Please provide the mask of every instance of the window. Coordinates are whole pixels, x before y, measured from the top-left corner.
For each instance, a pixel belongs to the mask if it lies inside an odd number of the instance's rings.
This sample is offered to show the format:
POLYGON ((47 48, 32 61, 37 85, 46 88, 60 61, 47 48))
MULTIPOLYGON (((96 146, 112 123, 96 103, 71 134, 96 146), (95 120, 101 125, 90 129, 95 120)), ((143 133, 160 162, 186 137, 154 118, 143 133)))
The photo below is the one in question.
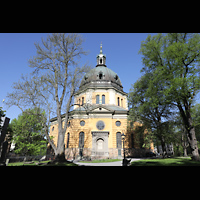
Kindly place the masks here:
POLYGON ((104 122, 100 120, 100 121, 97 122, 96 126, 98 130, 102 130, 106 127, 105 126, 104 122))
POLYGON ((54 130, 54 125, 52 128, 52 133, 54 130))
POLYGON ((100 64, 102 64, 102 57, 100 60, 100 64))
POLYGON ((105 95, 102 95, 102 104, 105 104, 105 95))
POLYGON ((117 101, 119 107, 120 105, 120 98, 118 96, 117 101))
POLYGON ((83 121, 80 121, 80 125, 83 126, 85 125, 85 121, 81 120, 83 121))
POLYGON ((121 105, 123 108, 123 99, 121 99, 121 105))
POLYGON ((84 132, 80 132, 79 137, 79 148, 83 148, 84 146, 84 132))
POLYGON ((84 103, 84 97, 82 97, 82 106, 84 103))
POLYGON ((121 126, 121 122, 120 121, 116 121, 115 125, 116 123, 116 126, 120 127, 118 126, 121 126))
POLYGON ((103 75, 101 71, 99 74, 99 79, 102 79, 103 75))
POLYGON ((118 75, 115 75, 114 78, 117 82, 118 79, 118 75))
POLYGON ((69 144, 70 134, 69 132, 67 135, 67 144, 66 148, 69 148, 69 144))
POLYGON ((96 104, 99 104, 99 95, 96 95, 96 104))
POLYGON ((122 148, 122 146, 121 133, 119 132, 117 132, 116 136, 116 140, 117 148, 122 148))

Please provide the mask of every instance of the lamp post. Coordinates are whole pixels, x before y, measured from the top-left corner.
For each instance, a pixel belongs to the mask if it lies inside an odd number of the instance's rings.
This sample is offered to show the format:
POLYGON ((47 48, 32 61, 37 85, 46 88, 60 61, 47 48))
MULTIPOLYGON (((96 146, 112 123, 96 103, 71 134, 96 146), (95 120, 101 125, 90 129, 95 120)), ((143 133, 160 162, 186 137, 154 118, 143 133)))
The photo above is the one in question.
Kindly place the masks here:
POLYGON ((121 137, 122 135, 123 147, 123 152, 124 156, 122 164, 122 166, 127 166, 127 164, 125 156, 125 148, 124 144, 125 140, 125 134, 123 132, 122 134, 121 137))

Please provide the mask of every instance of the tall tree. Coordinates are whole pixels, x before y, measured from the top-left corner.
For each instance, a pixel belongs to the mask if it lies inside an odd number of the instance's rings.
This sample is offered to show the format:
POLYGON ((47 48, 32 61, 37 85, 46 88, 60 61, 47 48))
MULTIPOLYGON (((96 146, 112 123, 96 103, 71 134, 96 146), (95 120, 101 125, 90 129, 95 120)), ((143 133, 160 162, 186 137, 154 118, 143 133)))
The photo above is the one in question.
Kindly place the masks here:
POLYGON ((83 40, 81 36, 77 34, 51 34, 53 35, 48 35, 46 40, 42 39, 42 46, 38 42, 35 46, 38 54, 29 60, 30 67, 35 69, 31 78, 25 77, 23 83, 19 82, 14 84, 15 91, 11 94, 8 94, 9 102, 6 104, 13 105, 18 105, 18 107, 27 106, 26 102, 30 105, 40 107, 45 107, 49 117, 49 119, 53 112, 56 115, 58 124, 58 138, 57 145, 51 140, 48 134, 48 125, 50 124, 45 125, 46 129, 46 135, 55 153, 55 161, 65 161, 64 142, 65 135, 67 128, 68 114, 72 105, 73 96, 83 74, 89 70, 88 66, 79 67, 78 63, 81 56, 86 54, 82 47, 83 40), (62 111, 64 114, 64 121, 62 120, 61 115, 62 111))
POLYGON ((165 35, 163 34, 158 34, 154 36, 149 35, 146 40, 142 42, 140 52, 143 56, 142 58, 144 66, 142 72, 153 72, 161 82, 159 83, 163 85, 163 94, 165 95, 167 104, 175 105, 179 111, 183 121, 186 130, 188 142, 192 152, 192 159, 196 160, 200 160, 198 150, 197 142, 195 134, 195 129, 192 118, 191 113, 191 109, 196 95, 200 89, 200 78, 199 80, 200 70, 199 66, 200 60, 200 34, 176 33, 170 33, 165 35))

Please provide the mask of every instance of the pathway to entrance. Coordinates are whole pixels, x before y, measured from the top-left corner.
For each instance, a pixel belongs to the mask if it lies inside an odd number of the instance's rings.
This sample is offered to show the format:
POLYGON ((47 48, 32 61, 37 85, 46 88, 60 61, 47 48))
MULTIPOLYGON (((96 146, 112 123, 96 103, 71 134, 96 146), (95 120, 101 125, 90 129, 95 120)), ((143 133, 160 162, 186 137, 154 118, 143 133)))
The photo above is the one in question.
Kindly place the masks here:
MULTIPOLYGON (((117 161, 115 162, 109 162, 105 163, 107 162, 103 163, 88 163, 74 162, 76 164, 80 166, 122 166, 122 161, 117 161)), ((131 158, 131 162, 139 160, 142 160, 139 158, 131 158)))

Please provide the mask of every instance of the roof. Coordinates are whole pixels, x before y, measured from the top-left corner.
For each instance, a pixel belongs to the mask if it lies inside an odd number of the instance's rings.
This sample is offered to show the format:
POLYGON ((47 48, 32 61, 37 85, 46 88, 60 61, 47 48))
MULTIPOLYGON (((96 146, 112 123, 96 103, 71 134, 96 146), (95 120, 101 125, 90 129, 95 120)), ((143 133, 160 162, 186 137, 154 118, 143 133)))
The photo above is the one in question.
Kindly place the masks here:
POLYGON ((72 111, 73 113, 73 111, 78 112, 82 112, 80 111, 85 112, 83 111, 90 113, 98 111, 99 112, 105 112, 120 113, 128 113, 128 110, 124 108, 114 105, 106 105, 102 104, 92 105, 87 104, 89 105, 82 106, 77 108, 72 111))
MULTIPOLYGON (((76 113, 80 113, 81 112, 89 114, 90 113, 104 113, 121 114, 127 114, 128 116, 129 111, 124 108, 118 106, 112 105, 104 105, 100 104, 96 105, 92 105, 88 104, 87 106, 86 104, 83 106, 81 106, 69 112, 70 115, 72 115, 76 113)), ((56 118, 58 117, 53 117, 55 118, 50 119, 50 122, 52 122, 58 119, 56 118)), ((65 116, 65 114, 61 114, 63 115, 60 117, 64 118, 65 116)))
POLYGON ((121 81, 119 77, 115 72, 108 68, 104 65, 96 65, 98 66, 94 68, 84 75, 79 88, 79 91, 89 88, 104 88, 113 87, 117 89, 118 90, 123 91, 123 87, 121 83, 121 81))

